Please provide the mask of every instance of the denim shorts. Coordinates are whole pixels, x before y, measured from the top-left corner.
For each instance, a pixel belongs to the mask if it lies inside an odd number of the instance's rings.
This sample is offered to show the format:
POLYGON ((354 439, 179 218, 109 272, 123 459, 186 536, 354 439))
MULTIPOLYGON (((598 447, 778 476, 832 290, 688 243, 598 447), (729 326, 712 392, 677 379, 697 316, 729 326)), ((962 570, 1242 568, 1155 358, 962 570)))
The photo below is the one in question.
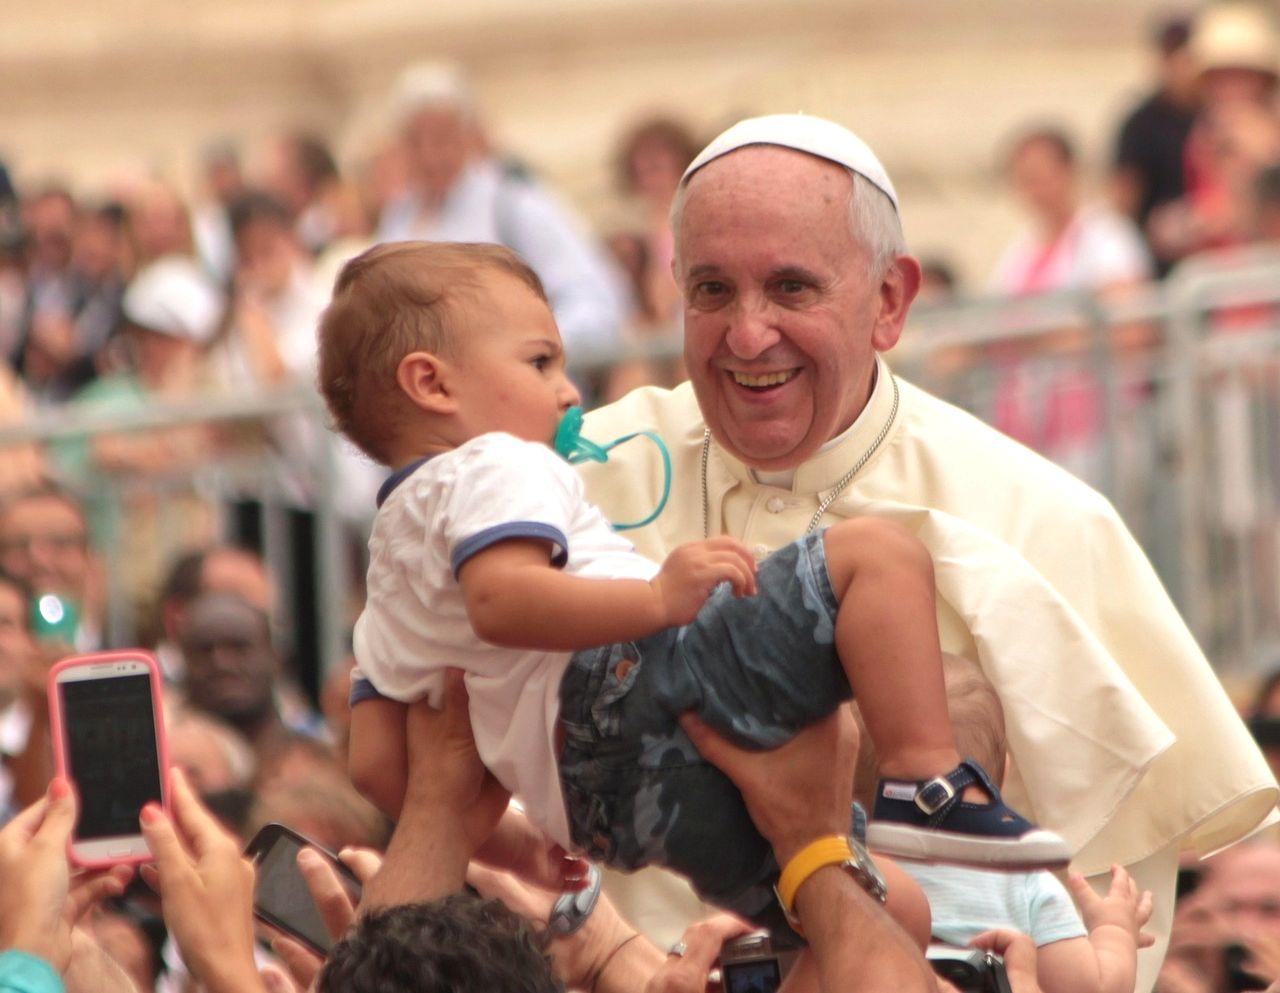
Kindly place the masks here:
POLYGON ((564 744, 560 757, 560 773, 573 841, 593 858, 625 871, 661 864, 687 877, 702 898, 782 934, 789 933, 772 892, 780 871, 768 844, 757 831, 735 786, 699 754, 677 723, 680 713, 692 709, 709 725, 744 747, 766 749, 785 743, 802 727, 828 715, 853 694, 833 644, 837 603, 831 587, 821 534, 813 534, 782 548, 759 565, 757 596, 737 599, 727 584, 719 586, 691 624, 636 641, 576 652, 561 683, 560 696, 564 744))

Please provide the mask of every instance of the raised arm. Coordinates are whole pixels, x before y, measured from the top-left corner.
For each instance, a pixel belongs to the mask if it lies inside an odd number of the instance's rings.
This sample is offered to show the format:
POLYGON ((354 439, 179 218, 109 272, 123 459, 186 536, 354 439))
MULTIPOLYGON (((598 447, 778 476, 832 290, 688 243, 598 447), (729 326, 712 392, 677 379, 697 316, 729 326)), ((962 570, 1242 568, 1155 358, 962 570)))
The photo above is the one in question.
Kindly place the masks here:
POLYGON ((512 539, 495 544, 469 558, 459 571, 470 623, 481 640, 506 647, 558 651, 570 651, 644 637, 671 626, 690 622, 717 584, 728 580, 738 595, 752 595, 755 591, 754 561, 743 545, 732 538, 718 537, 676 548, 653 581, 587 578, 570 575, 552 565, 550 544, 536 539, 512 539))

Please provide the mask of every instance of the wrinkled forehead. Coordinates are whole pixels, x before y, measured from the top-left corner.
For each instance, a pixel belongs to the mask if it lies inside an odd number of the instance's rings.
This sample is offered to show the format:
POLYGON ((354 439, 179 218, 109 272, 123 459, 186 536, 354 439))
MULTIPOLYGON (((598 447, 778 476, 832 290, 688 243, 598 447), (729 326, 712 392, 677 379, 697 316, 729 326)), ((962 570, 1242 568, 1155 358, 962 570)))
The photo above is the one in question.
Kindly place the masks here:
POLYGON ((800 150, 778 145, 755 144, 739 148, 713 159, 688 176, 683 182, 685 202, 709 190, 751 188, 774 197, 792 196, 806 192, 824 196, 833 186, 847 193, 852 190, 852 177, 846 167, 828 159, 800 150))

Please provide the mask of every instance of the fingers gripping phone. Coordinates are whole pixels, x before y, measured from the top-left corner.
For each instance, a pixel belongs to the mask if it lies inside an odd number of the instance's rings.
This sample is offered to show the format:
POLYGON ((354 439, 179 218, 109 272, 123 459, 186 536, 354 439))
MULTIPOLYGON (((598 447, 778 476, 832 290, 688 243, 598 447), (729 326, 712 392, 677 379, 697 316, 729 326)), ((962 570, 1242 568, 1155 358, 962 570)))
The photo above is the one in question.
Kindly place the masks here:
POLYGON ((336 856, 285 825, 272 823, 264 826, 249 843, 245 854, 255 863, 256 873, 254 912, 259 919, 302 943, 323 957, 327 957, 335 942, 328 930, 305 878, 297 865, 297 855, 305 846, 314 849, 331 865, 354 904, 358 904, 362 890, 359 880, 336 856))
POLYGON ((133 650, 87 654, 63 659, 52 668, 47 681, 56 772, 71 783, 78 800, 78 819, 69 844, 69 859, 78 866, 95 867, 150 861, 151 854, 140 831, 139 816, 144 805, 153 801, 168 809, 165 780, 168 766, 162 707, 162 679, 156 659, 147 653, 133 650))

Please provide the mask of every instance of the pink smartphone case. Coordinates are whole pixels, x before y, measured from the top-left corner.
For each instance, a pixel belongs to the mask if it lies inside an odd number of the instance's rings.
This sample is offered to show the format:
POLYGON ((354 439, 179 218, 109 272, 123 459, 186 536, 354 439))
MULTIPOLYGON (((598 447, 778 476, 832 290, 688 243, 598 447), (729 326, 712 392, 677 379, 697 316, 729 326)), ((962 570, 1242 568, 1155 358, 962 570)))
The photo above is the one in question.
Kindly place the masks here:
MULTIPOLYGON (((163 678, 158 662, 151 653, 141 650, 125 650, 83 654, 62 659, 50 669, 47 684, 51 733, 57 775, 67 780, 76 794, 79 804, 79 791, 67 768, 67 753, 66 728, 57 686, 57 674, 70 668, 121 661, 142 661, 147 665, 152 685, 153 710, 161 784, 161 805, 166 812, 170 810, 168 780, 169 767, 166 731, 163 710, 163 678)), ((87 859, 74 850, 75 836, 74 832, 68 844, 68 857, 73 864, 85 868, 101 868, 119 864, 137 864, 153 861, 149 853, 126 857, 110 857, 99 859, 87 859)))

